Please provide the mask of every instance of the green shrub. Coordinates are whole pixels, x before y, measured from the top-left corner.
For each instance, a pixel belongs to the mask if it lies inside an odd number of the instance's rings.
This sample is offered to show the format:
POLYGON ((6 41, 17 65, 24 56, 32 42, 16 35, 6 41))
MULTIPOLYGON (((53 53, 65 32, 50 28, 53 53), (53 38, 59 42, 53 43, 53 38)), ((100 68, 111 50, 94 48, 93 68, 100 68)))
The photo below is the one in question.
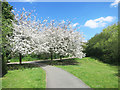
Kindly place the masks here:
POLYGON ((104 62, 113 64, 114 62, 114 64, 118 62, 118 26, 119 25, 115 24, 111 26, 106 27, 108 28, 103 29, 103 31, 101 33, 97 34, 93 37, 87 42, 87 46, 85 47, 85 51, 86 55, 91 57, 95 57, 104 62))

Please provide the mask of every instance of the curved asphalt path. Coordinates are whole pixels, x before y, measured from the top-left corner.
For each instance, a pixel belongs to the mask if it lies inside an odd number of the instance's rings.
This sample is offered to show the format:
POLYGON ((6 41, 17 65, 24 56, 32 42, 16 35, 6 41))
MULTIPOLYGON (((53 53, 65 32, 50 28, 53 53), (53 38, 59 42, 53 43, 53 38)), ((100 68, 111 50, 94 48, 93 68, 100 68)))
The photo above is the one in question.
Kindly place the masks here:
MULTIPOLYGON (((41 63, 37 63, 40 61, 30 61, 26 62, 22 62, 24 63, 28 63, 37 64, 38 65, 46 71, 46 76, 47 84, 46 88, 90 88, 90 87, 86 85, 86 84, 76 77, 68 72, 63 70, 63 69, 48 65, 41 63)), ((17 63, 8 63, 11 64, 19 64, 17 63)), ((92 90, 91 88, 90 90, 92 90)))
POLYGON ((48 65, 45 65, 41 66, 46 72, 47 87, 48 88, 91 88, 88 86, 79 79, 71 74, 65 71, 60 68, 59 68, 52 66, 48 65))

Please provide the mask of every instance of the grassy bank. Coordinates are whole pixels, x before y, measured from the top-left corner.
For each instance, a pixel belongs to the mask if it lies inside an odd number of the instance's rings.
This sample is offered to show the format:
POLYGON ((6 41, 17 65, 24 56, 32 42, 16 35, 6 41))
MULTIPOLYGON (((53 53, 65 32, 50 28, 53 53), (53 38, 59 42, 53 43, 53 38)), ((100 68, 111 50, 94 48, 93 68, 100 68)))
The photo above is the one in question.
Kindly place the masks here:
POLYGON ((20 69, 18 70, 9 70, 7 74, 2 78, 2 88, 45 88, 46 86, 46 81, 45 77, 46 79, 45 71, 42 69, 37 67, 35 68, 20 69))
POLYGON ((79 59, 71 60, 72 62, 74 61, 76 63, 72 65, 72 64, 67 64, 69 63, 70 63, 70 60, 63 61, 62 62, 62 63, 64 62, 68 63, 66 64, 58 64, 57 65, 56 61, 54 65, 67 71, 71 73, 75 76, 82 80, 84 82, 92 88, 118 88, 118 73, 117 69, 118 70, 117 66, 112 66, 108 64, 106 64, 92 58, 86 57, 87 58, 79 59))

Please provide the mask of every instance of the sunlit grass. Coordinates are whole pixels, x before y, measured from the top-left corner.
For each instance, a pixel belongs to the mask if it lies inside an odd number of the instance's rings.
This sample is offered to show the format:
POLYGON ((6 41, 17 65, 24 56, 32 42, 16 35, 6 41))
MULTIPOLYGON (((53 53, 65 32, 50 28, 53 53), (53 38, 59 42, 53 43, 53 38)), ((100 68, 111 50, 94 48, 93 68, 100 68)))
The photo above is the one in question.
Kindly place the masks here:
POLYGON ((106 64, 92 58, 86 57, 87 58, 79 59, 74 59, 78 62, 79 62, 78 64, 74 65, 56 65, 56 66, 65 70, 71 73, 80 79, 84 82, 89 86, 92 88, 118 88, 118 75, 117 77, 118 70, 117 66, 112 66, 108 64, 106 64))
POLYGON ((46 86, 46 81, 45 77, 46 79, 45 71, 43 69, 39 68, 29 68, 31 69, 16 70, 8 71, 8 72, 2 79, 2 88, 45 88, 46 86))

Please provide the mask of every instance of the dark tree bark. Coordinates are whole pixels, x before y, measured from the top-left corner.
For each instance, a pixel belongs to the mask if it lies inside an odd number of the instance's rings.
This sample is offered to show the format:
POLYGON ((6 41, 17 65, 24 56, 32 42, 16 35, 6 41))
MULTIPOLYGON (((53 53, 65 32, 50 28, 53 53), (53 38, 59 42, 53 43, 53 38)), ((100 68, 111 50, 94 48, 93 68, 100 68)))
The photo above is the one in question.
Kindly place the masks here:
POLYGON ((20 52, 19 54, 19 61, 21 65, 22 63, 22 56, 20 52))
POLYGON ((60 60, 62 60, 62 56, 60 54, 60 60))
POLYGON ((51 61, 53 61, 53 52, 51 50, 51 61))
MULTIPOLYGON (((2 63, 2 72, 0 74, 2 73, 2 78, 7 72, 7 70, 6 59, 4 55, 2 55, 2 61, 1 59, 2 63)), ((1 78, 1 74, 0 76, 1 78)))
POLYGON ((53 58, 53 52, 51 50, 51 64, 52 66, 53 58))

